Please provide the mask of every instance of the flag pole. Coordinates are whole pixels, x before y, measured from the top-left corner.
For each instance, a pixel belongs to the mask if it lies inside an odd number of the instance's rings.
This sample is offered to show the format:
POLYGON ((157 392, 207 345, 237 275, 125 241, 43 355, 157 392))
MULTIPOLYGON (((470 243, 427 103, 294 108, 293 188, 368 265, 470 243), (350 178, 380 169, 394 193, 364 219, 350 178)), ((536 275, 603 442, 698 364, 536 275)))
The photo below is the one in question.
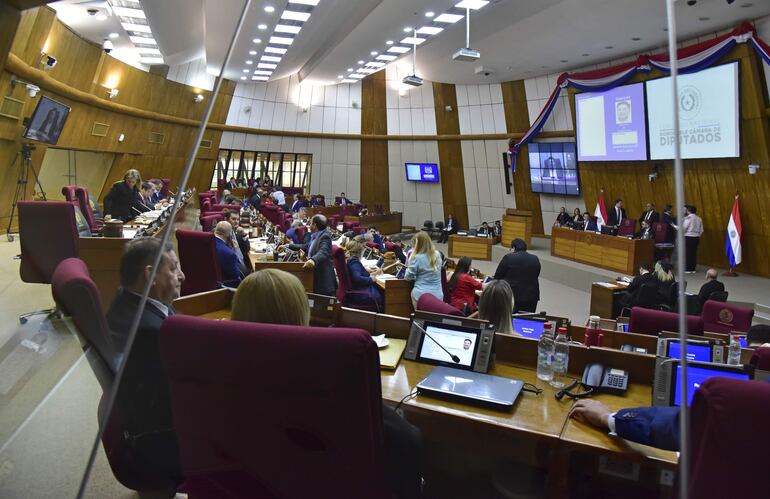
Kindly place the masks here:
MULTIPOLYGON (((740 275, 734 271, 734 265, 730 265, 729 270, 723 273, 722 276, 729 277, 737 277, 740 275)), ((735 205, 738 201, 739 197, 739 193, 736 193, 734 200, 734 204, 733 209, 731 209, 730 221, 734 223, 733 216, 733 210, 735 209, 735 205)), ((740 241, 741 234, 739 232, 738 236, 740 244, 740 241)), ((728 238, 730 229, 728 222, 728 238)), ((740 216, 738 212, 738 220, 740 223, 740 216)), ((739 260, 738 262, 734 262, 736 264, 740 263, 739 260)), ((730 263, 733 263, 731 259, 730 263)))

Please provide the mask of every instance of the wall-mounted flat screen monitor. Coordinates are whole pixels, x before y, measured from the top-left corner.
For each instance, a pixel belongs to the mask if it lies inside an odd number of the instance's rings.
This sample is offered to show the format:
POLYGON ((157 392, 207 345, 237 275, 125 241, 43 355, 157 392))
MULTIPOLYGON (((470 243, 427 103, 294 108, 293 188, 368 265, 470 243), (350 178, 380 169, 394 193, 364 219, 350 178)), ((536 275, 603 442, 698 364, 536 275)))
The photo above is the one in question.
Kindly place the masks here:
POLYGON ((429 163, 405 163, 406 175, 406 181, 423 182, 429 182, 434 183, 439 182, 439 173, 437 164, 429 163))
POLYGON ((577 129, 578 157, 579 161, 616 161, 647 160, 647 142, 645 116, 644 88, 642 83, 619 86, 603 92, 590 92, 577 94, 575 98, 577 129))
MULTIPOLYGON (((738 75, 739 71, 738 61, 702 70, 695 73, 678 75, 678 105, 679 109, 681 157, 685 159, 736 157, 740 156, 739 112, 740 108, 738 75)), ((646 87, 650 141, 650 155, 652 160, 673 159, 675 139, 673 129, 673 118, 671 84, 670 77, 646 81, 646 87)))
POLYGON ((575 151, 575 144, 571 142, 547 143, 533 143, 528 144, 531 186, 532 192, 580 196, 579 179, 575 151))
POLYGON ((24 138, 54 145, 57 143, 66 120, 70 112, 71 108, 46 96, 42 96, 39 101, 24 133, 24 138))

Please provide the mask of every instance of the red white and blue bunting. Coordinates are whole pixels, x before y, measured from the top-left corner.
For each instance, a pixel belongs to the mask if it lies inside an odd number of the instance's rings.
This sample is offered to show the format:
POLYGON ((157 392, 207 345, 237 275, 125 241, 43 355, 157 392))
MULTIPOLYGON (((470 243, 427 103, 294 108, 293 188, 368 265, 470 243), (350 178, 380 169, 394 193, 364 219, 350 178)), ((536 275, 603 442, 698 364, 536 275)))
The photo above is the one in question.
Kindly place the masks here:
MULTIPOLYGON (((539 115, 525 134, 509 151, 512 155, 511 166, 515 173, 516 155, 522 146, 528 144, 539 134, 549 117, 563 88, 572 87, 580 91, 599 92, 608 90, 624 83, 638 73, 648 73, 654 68, 666 73, 670 72, 669 53, 639 56, 636 61, 605 69, 576 73, 564 73, 560 75, 557 84, 539 115)), ((696 72, 710 66, 727 53, 738 43, 750 43, 766 64, 770 65, 770 46, 759 38, 753 26, 749 22, 744 22, 729 33, 713 39, 677 50, 679 72, 683 74, 696 72)))

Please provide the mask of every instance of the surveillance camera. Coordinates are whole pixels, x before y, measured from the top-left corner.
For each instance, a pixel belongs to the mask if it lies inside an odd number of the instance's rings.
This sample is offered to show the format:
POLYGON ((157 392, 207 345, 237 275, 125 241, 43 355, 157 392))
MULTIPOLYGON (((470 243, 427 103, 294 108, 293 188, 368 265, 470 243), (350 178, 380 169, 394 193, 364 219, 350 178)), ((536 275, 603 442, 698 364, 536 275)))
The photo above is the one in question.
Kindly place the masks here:
POLYGON ((749 174, 753 175, 757 173, 757 171, 760 167, 760 165, 758 164, 749 164, 748 166, 749 174))
POLYGON ((29 97, 33 98, 37 95, 40 90, 41 89, 37 86, 32 84, 26 84, 26 87, 29 97))
POLYGON ((657 172, 656 172, 649 174, 648 177, 649 182, 654 182, 656 179, 658 175, 657 172))
POLYGON ((193 100, 194 100, 195 103, 199 103, 203 101, 204 100, 204 96, 201 94, 196 94, 193 100))
POLYGON ((58 62, 56 58, 50 55, 45 54, 42 61, 43 69, 43 70, 47 71, 52 69, 57 63, 58 62))
POLYGON ((490 76, 491 74, 491 72, 487 71, 486 71, 482 74, 485 76, 490 76))
POLYGON ((102 46, 105 53, 109 54, 113 49, 114 48, 113 44, 110 40, 106 39, 105 39, 102 46))
POLYGON ((99 13, 98 9, 93 8, 89 8, 88 10, 87 8, 87 13, 91 16, 95 16, 99 13))

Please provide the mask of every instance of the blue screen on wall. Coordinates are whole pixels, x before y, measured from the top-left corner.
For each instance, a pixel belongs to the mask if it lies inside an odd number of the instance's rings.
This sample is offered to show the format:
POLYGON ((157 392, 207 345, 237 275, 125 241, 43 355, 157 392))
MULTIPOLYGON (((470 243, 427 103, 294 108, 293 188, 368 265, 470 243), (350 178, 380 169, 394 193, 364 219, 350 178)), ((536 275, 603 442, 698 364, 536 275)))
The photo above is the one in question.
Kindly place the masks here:
POLYGON ((438 165, 430 163, 405 163, 406 174, 406 178, 408 181, 423 182, 439 182, 439 178, 438 165))

